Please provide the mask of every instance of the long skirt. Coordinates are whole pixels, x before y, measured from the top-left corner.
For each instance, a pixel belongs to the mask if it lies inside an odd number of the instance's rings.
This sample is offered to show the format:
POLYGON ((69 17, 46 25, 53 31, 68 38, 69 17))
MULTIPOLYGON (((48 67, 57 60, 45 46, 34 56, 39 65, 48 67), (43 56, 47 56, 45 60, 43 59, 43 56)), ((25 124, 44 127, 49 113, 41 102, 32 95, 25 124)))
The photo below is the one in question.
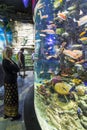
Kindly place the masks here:
POLYGON ((18 115, 18 90, 17 83, 13 84, 11 84, 5 83, 4 85, 5 89, 4 100, 4 115, 6 115, 10 117, 14 117, 18 115))

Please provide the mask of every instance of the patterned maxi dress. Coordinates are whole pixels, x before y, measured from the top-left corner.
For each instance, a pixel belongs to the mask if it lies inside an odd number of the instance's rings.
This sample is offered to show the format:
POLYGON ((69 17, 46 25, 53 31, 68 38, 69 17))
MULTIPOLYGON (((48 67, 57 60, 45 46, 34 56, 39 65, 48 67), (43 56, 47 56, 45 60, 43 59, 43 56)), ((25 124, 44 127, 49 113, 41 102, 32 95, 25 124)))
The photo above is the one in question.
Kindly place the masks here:
POLYGON ((2 64, 5 74, 4 79, 4 85, 5 89, 4 100, 4 114, 11 117, 14 117, 18 115, 18 94, 17 79, 17 72, 19 72, 19 68, 17 64, 13 61, 12 60, 10 61, 7 59, 3 59, 2 64))

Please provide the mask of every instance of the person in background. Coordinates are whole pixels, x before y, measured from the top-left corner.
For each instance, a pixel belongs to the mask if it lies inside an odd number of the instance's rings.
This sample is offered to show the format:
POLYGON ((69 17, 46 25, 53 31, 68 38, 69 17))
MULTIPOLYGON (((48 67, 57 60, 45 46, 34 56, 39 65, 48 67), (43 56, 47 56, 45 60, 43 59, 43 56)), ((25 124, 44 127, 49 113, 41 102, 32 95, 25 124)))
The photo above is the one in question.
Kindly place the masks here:
POLYGON ((34 50, 31 56, 33 63, 35 59, 35 53, 34 50))
MULTIPOLYGON (((35 59, 35 51, 33 51, 31 57, 31 58, 33 62, 33 67, 34 67, 36 66, 34 65, 35 59)), ((33 75, 34 73, 34 68, 33 69, 33 75)))
POLYGON ((19 68, 18 66, 12 59, 13 52, 11 51, 13 51, 11 47, 7 46, 3 52, 3 56, 2 65, 4 72, 4 87, 5 91, 4 98, 4 116, 5 120, 7 118, 11 118, 11 122, 12 121, 20 119, 21 116, 18 111, 19 106, 18 93, 17 78, 17 72, 19 72, 19 68))
MULTIPOLYGON (((21 48, 19 52, 18 53, 18 65, 21 71, 22 68, 23 70, 23 74, 24 72, 23 77, 25 77, 25 59, 24 52, 24 48, 21 48)), ((22 76, 20 73, 19 71, 19 75, 22 76)))

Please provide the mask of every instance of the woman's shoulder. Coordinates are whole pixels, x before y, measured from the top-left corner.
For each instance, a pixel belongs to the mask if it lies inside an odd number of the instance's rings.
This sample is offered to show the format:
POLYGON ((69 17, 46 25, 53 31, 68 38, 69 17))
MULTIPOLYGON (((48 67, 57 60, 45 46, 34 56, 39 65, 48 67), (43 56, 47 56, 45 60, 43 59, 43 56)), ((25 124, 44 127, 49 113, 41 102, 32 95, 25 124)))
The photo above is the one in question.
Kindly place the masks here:
POLYGON ((8 66, 8 62, 7 59, 3 59, 2 61, 2 65, 6 66, 7 64, 8 66))
POLYGON ((4 64, 9 64, 11 62, 7 59, 3 59, 2 62, 4 64))
POLYGON ((4 58, 3 60, 4 62, 8 62, 8 59, 4 58))
POLYGON ((2 62, 7 62, 7 59, 3 59, 2 62))
POLYGON ((8 62, 7 59, 3 59, 2 62, 2 66, 5 66, 3 67, 8 66, 8 62))

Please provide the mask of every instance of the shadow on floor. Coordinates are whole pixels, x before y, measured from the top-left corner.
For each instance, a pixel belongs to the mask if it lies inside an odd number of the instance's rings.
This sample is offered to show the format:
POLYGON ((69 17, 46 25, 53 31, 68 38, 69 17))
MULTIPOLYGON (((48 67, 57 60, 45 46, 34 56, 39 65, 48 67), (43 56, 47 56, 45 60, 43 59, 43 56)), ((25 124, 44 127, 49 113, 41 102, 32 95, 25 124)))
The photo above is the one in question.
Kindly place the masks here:
POLYGON ((34 86, 32 86, 29 90, 29 91, 26 96, 25 98, 24 105, 24 119, 26 130, 41 130, 41 129, 38 122, 35 112, 34 107, 34 86))

